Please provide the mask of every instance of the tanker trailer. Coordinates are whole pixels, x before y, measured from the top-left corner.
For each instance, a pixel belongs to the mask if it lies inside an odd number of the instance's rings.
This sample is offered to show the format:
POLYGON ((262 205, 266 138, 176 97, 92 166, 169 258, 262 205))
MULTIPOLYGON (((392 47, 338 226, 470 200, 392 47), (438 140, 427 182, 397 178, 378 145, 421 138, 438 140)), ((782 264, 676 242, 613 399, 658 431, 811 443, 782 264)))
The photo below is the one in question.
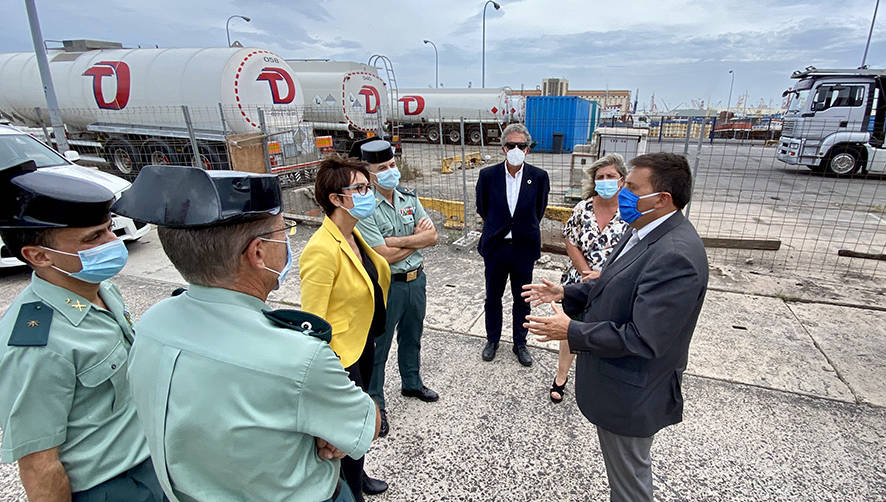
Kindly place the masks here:
MULTIPOLYGON (((115 43, 76 40, 63 42, 65 48, 48 50, 48 58, 62 117, 73 145, 94 148, 115 171, 131 177, 145 164, 190 163, 193 154, 183 107, 187 107, 202 164, 208 168, 227 168, 226 136, 261 132, 259 109, 263 112, 267 130, 276 131, 298 127, 304 103, 302 91, 292 71, 282 58, 266 50, 254 48, 126 49, 115 43)), ((0 113, 25 126, 40 126, 46 123, 45 103, 35 55, 31 52, 0 54, 0 113)), ((102 160, 83 156, 87 160, 102 160)))
POLYGON ((465 142, 472 144, 489 143, 498 140, 504 126, 517 120, 520 105, 508 93, 508 88, 467 89, 405 88, 399 90, 397 114, 394 119, 400 123, 400 133, 403 138, 425 138, 432 143, 440 142, 440 124, 441 120, 444 140, 450 143, 461 143, 460 121, 463 116, 465 120, 465 142))
POLYGON ((357 62, 302 59, 286 59, 304 92, 305 107, 304 112, 305 123, 313 127, 315 134, 332 136, 336 151, 347 151, 352 140, 364 138, 368 135, 383 135, 390 108, 387 85, 377 74, 377 69, 357 62))

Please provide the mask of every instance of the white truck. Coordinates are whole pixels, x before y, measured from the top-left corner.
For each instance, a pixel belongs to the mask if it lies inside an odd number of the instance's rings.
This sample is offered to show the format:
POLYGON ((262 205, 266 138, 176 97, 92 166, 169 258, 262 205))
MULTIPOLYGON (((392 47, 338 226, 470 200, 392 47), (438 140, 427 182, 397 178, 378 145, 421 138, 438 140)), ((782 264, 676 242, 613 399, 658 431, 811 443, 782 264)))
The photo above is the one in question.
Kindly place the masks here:
POLYGON ((886 138, 886 70, 868 69, 820 69, 808 67, 790 75, 799 82, 783 93, 789 99, 783 122, 776 158, 790 165, 804 165, 817 172, 826 172, 839 176, 848 176, 859 172, 886 173, 886 150, 883 143, 886 138))
MULTIPOLYGON (((22 131, 8 125, 0 124, 0 165, 7 166, 14 165, 30 160, 34 161, 38 169, 47 169, 73 177, 95 182, 107 188, 118 197, 131 186, 129 182, 119 177, 90 168, 73 164, 69 159, 77 160, 77 155, 72 151, 63 157, 53 149, 22 131)), ((112 231, 122 240, 127 241, 139 239, 150 230, 150 226, 112 213, 112 231)), ((11 254, 0 239, 0 268, 22 266, 26 265, 11 254)))
MULTIPOLYGON (((84 161, 110 165, 111 171, 132 178, 141 166, 147 164, 190 163, 194 156, 183 105, 187 106, 200 160, 205 168, 228 168, 227 136, 261 133, 260 109, 268 131, 295 129, 301 121, 304 108, 304 94, 297 78, 283 58, 267 50, 257 48, 125 49, 119 43, 68 39, 60 48, 48 50, 49 67, 54 81, 62 118, 69 136, 69 143, 79 149, 84 161)), ((48 118, 35 53, 0 53, 0 112, 14 123, 30 127, 48 126, 48 118)), ((300 141, 283 142, 281 150, 291 150, 314 142, 300 141)))

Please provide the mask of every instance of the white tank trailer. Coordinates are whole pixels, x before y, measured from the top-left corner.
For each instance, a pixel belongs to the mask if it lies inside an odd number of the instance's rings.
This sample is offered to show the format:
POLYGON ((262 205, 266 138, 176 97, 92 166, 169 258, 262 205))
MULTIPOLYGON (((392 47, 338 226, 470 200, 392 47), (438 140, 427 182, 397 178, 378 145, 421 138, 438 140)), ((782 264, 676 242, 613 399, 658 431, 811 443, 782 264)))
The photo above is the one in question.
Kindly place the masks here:
MULTIPOLYGON (((226 167, 225 135, 260 132, 259 108, 264 111, 266 124, 271 131, 301 122, 305 96, 296 76, 284 59, 267 50, 255 48, 125 49, 118 43, 78 40, 64 42, 64 48, 48 50, 48 58, 62 117, 74 145, 95 147, 113 168, 124 174, 133 174, 142 164, 155 163, 189 162, 193 158, 182 106, 188 106, 191 123, 197 134, 199 152, 205 167, 226 167)), ((29 52, 0 54, 0 112, 17 123, 31 127, 47 125, 49 121, 35 54, 29 52)))
POLYGON ((397 111, 395 119, 401 126, 401 136, 406 137, 423 137, 433 143, 439 142, 441 121, 444 140, 451 143, 460 143, 461 139, 460 121, 464 116, 465 124, 465 142, 472 144, 481 144, 481 133, 484 144, 498 140, 502 128, 512 122, 521 121, 525 111, 525 102, 521 96, 509 94, 509 88, 459 89, 405 88, 399 90, 397 111))
POLYGON ((380 134, 386 129, 390 108, 387 85, 378 75, 374 68, 360 63, 323 60, 302 60, 288 59, 288 63, 303 88, 305 99, 304 120, 314 127, 315 134, 351 139, 365 137, 366 133, 380 134))

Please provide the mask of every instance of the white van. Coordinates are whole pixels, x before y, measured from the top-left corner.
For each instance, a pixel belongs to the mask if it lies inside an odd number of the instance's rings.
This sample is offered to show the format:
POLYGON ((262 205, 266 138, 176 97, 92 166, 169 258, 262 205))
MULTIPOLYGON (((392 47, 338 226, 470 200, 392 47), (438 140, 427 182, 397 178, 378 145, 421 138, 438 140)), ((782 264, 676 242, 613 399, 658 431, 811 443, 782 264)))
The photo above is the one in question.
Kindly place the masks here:
MULTIPOLYGON (((70 151, 63 156, 42 142, 12 126, 0 124, 0 165, 9 166, 32 159, 38 168, 64 172, 67 176, 73 176, 97 183, 109 189, 118 197, 131 186, 130 182, 116 176, 95 169, 74 164, 79 157, 76 152, 70 151)), ((150 231, 150 225, 136 222, 129 218, 112 214, 112 230, 121 240, 128 241, 138 239, 150 231)), ((13 256, 0 239, 0 268, 26 265, 13 256)))

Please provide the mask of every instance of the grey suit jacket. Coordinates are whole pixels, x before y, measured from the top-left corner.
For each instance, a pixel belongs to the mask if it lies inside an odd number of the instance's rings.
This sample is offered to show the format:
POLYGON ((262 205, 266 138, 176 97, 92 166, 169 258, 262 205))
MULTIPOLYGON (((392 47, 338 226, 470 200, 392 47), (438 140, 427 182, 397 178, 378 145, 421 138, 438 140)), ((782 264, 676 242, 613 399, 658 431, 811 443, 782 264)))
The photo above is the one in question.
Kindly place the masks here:
POLYGON ((702 242, 691 223, 678 211, 670 217, 621 257, 614 261, 628 241, 630 229, 605 264, 598 280, 565 286, 563 306, 565 312, 571 316, 582 314, 583 322, 571 321, 568 331, 568 341, 571 351, 578 354, 576 369, 576 399, 582 413, 593 423, 611 432, 625 436, 648 437, 664 427, 682 421, 683 398, 681 392, 682 374, 687 364, 689 344, 703 303, 708 281, 708 262, 702 242))

